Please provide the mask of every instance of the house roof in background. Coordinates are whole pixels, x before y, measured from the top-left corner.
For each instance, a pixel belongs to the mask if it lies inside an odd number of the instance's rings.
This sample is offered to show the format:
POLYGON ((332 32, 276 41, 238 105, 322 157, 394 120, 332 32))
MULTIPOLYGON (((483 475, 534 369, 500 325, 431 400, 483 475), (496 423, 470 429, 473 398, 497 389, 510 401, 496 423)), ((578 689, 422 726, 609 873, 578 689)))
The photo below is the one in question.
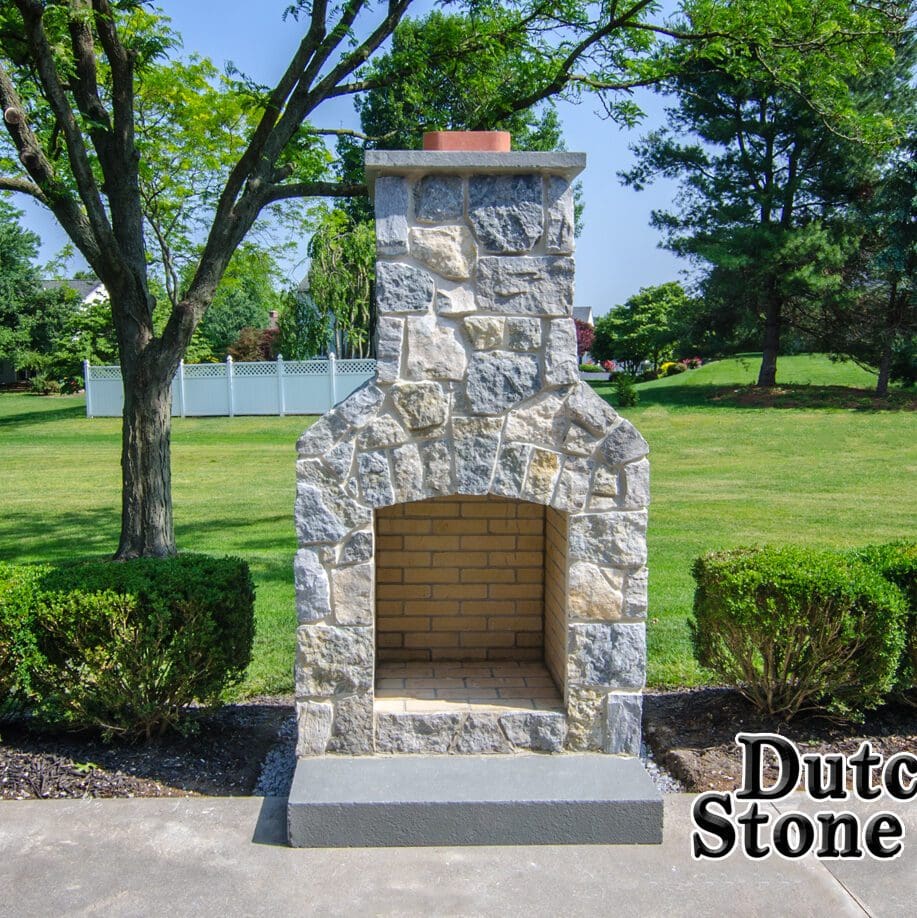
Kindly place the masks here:
POLYGON ((573 306, 573 318, 587 323, 591 325, 593 324, 592 308, 589 306, 573 306))
POLYGON ((98 279, 64 279, 62 280, 45 280, 41 282, 42 289, 47 290, 56 290, 64 288, 72 289, 79 297, 83 301, 103 285, 98 279))

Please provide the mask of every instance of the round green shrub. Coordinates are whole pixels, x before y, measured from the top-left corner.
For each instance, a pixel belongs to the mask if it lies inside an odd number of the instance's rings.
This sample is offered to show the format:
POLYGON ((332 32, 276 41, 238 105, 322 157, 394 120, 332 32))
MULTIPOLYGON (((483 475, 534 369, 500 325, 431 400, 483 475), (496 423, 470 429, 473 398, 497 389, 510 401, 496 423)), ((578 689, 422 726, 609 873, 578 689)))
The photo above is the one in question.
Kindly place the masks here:
POLYGON ((761 712, 790 718, 803 711, 820 709, 851 718, 881 703, 893 684, 903 643, 906 606, 900 591, 863 562, 840 553, 789 547, 762 547, 712 553, 697 559, 692 570, 697 584, 691 630, 696 658, 727 684, 735 685, 761 712))
POLYGON ((254 589, 246 562, 233 558, 214 558, 189 554, 166 559, 143 558, 125 562, 95 561, 69 564, 48 571, 40 580, 40 592, 33 610, 35 640, 41 660, 32 672, 32 689, 39 703, 39 713, 52 722, 101 728, 108 735, 149 738, 176 725, 185 709, 194 702, 213 704, 227 687, 241 679, 250 661, 254 630, 254 589))
POLYGON ((627 374, 622 374, 618 373, 612 379, 614 390, 614 400, 616 407, 632 407, 636 406, 639 400, 639 395, 635 386, 635 381, 633 377, 627 374))
POLYGON ((902 539, 890 543, 865 547, 852 553, 854 557, 869 565, 886 579, 901 589, 907 602, 908 610, 905 625, 905 640, 895 680, 895 689, 911 702, 917 704, 917 542, 902 539))
POLYGON ((16 566, 0 562, 0 719, 16 713, 26 704, 31 694, 31 675, 39 659, 36 646, 33 624, 33 615, 41 577, 51 569, 46 566, 16 566))

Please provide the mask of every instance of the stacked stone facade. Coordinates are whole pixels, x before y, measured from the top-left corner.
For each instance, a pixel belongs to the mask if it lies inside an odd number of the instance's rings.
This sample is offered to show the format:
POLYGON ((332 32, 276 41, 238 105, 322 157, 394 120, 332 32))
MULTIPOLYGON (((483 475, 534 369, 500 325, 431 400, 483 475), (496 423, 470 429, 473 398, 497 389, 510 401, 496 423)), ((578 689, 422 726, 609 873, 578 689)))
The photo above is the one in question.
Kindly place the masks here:
POLYGON ((640 434, 578 378, 575 329, 572 321, 574 232, 572 180, 585 163, 579 154, 377 153, 366 156, 377 213, 377 377, 311 426, 299 441, 295 576, 299 621, 296 684, 300 755, 397 751, 485 752, 587 750, 634 755, 639 749, 641 698, 645 666, 647 446, 640 434), (554 636, 546 662, 563 692, 565 711, 392 716, 379 723, 373 709, 377 580, 377 511, 396 505, 460 495, 507 497, 545 508, 546 536, 554 546, 542 581, 545 634, 554 636))

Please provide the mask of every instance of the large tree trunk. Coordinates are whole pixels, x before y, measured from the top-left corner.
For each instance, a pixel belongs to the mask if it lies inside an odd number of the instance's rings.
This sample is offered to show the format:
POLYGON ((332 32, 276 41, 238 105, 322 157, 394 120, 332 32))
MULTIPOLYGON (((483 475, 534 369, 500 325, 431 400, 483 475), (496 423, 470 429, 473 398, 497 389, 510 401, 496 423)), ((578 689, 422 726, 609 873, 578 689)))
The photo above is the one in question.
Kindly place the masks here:
POLYGON ((781 304, 778 298, 772 295, 768 299, 765 310, 765 324, 762 348, 762 360, 757 383, 758 387, 772 387, 776 385, 776 374, 781 332, 782 316, 781 304))
POLYGON ((889 335, 883 345, 879 362, 877 383, 876 388, 876 394, 881 397, 888 396, 888 389, 892 356, 892 347, 891 338, 889 335))
POLYGON ((170 453, 172 373, 155 362, 141 355, 134 366, 128 367, 122 362, 124 381, 124 406, 122 422, 122 507, 121 534, 116 559, 123 560, 138 557, 161 557, 174 555, 176 551, 172 507, 170 453))

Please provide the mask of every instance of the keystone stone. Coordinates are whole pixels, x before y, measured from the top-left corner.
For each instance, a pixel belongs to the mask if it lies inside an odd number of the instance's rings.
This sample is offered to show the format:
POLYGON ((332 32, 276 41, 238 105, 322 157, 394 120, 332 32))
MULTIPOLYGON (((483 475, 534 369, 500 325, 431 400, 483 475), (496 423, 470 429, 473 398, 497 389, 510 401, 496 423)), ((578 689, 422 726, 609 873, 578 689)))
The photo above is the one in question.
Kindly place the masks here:
POLYGON ((376 262, 376 304, 379 315, 398 313, 425 312, 432 303, 435 290, 435 283, 432 275, 427 271, 414 266, 398 262, 376 262))
POLYGON ((533 355, 499 351, 475 353, 472 357, 469 368, 466 391, 472 411, 477 414, 497 415, 521 401, 536 394, 541 382, 537 358, 533 355))
POLYGON ((521 492, 525 474, 532 448, 529 444, 519 443, 510 443, 504 445, 501 451, 493 486, 493 493, 513 498, 518 498, 521 492))
POLYGON ((488 493, 498 449, 502 422, 502 418, 454 418, 453 423, 455 434, 454 450, 456 491, 461 494, 473 494, 480 495, 488 493))
POLYGON ((478 239, 484 248, 494 253, 519 253, 529 251, 542 235, 544 218, 541 179, 535 175, 483 175, 471 177, 469 181, 469 221, 478 239))
POLYGON ((478 259, 477 280, 477 306, 482 311, 518 316, 572 316, 574 265, 572 258, 549 256, 522 256, 518 257, 482 257, 478 259))

